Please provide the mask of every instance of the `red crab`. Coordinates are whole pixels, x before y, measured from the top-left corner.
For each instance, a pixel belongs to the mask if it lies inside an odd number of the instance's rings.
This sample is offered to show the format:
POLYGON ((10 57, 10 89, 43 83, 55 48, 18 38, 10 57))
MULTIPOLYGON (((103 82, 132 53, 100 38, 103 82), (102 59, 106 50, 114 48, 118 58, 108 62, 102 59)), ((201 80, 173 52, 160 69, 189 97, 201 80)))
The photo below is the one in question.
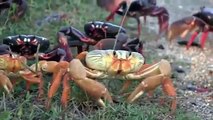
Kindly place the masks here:
POLYGON ((140 17, 143 16, 146 21, 146 16, 157 17, 158 17, 159 27, 159 32, 158 39, 162 33, 168 28, 169 14, 166 8, 157 6, 156 4, 156 0, 97 0, 97 2, 98 6, 99 6, 106 9, 107 11, 111 12, 110 15, 105 19, 108 21, 114 18, 114 15, 117 14, 124 16, 127 10, 128 10, 127 15, 128 17, 132 17, 136 19, 138 24, 138 36, 140 36, 141 28, 140 17), (129 10, 128 8, 129 5, 129 10))
POLYGON ((194 32, 191 37, 187 44, 187 49, 189 48, 199 33, 202 32, 201 41, 200 40, 201 47, 203 50, 209 32, 213 32, 213 8, 202 7, 199 12, 193 14, 192 16, 186 17, 180 20, 178 20, 172 23, 168 31, 168 40, 170 41, 174 39, 179 36, 181 36, 183 39, 187 34, 187 33, 191 32, 195 31, 194 32))

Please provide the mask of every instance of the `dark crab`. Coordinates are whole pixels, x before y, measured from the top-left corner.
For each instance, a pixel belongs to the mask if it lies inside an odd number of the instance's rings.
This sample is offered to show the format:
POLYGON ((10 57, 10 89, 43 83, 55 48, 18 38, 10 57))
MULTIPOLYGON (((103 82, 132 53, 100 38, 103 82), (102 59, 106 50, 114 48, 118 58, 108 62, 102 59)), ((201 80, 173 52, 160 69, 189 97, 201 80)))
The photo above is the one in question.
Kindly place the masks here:
POLYGON ((100 40, 94 47, 95 49, 102 50, 107 50, 111 49, 118 50, 126 50, 128 51, 141 53, 143 56, 143 43, 138 39, 140 38, 136 38, 130 39, 129 38, 126 34, 122 33, 120 33, 119 35, 118 33, 117 39, 115 38, 108 38, 100 40))
POLYGON ((16 20, 22 17, 23 17, 27 10, 28 6, 26 0, 0 0, 0 14, 3 10, 11 8, 14 3, 15 5, 16 3, 17 7, 13 16, 12 15, 12 19, 16 20))
POLYGON ((1 54, 8 53, 8 47, 5 46, 8 45, 11 51, 19 54, 29 59, 33 59, 35 58, 35 54, 37 51, 38 45, 40 45, 39 53, 38 56, 40 60, 51 60, 58 61, 63 60, 70 61, 71 59, 71 54, 66 50, 69 48, 65 41, 63 40, 63 36, 60 36, 58 46, 57 46, 51 50, 47 51, 50 45, 49 41, 47 38, 39 36, 33 35, 17 35, 13 36, 9 36, 3 39, 3 43, 0 48, 1 54))
POLYGON ((90 22, 89 22, 84 25, 84 33, 77 29, 71 26, 69 27, 65 27, 59 30, 58 34, 62 34, 70 38, 68 38, 69 45, 72 47, 77 47, 78 49, 78 53, 80 53, 85 50, 88 50, 90 45, 94 45, 99 41, 106 38, 116 38, 116 35, 119 33, 125 33, 126 35, 126 30, 122 27, 108 22, 94 21, 90 22), (83 45, 86 44, 86 48, 83 48, 83 45), (120 30, 119 32, 119 28, 121 28, 120 30))
POLYGON ((188 34, 186 33, 192 32, 194 32, 193 33, 190 39, 187 44, 187 49, 189 48, 199 33, 202 32, 201 40, 200 41, 201 47, 203 50, 209 32, 213 32, 213 8, 201 7, 200 11, 193 14, 192 16, 186 17, 180 20, 178 20, 172 23, 168 31, 168 40, 171 41, 177 37, 179 36, 183 38, 188 34))
POLYGON ((138 24, 138 36, 140 36, 141 30, 141 26, 140 17, 143 15, 146 22, 146 16, 157 17, 158 19, 159 28, 159 32, 158 39, 168 28, 169 14, 166 8, 157 6, 156 4, 156 0, 97 0, 97 2, 98 6, 99 6, 106 9, 107 11, 111 12, 109 16, 105 19, 108 21, 113 19, 115 14, 121 15, 124 16, 127 10, 127 16, 130 17, 135 18, 138 24), (128 8, 129 5, 129 10, 128 8))

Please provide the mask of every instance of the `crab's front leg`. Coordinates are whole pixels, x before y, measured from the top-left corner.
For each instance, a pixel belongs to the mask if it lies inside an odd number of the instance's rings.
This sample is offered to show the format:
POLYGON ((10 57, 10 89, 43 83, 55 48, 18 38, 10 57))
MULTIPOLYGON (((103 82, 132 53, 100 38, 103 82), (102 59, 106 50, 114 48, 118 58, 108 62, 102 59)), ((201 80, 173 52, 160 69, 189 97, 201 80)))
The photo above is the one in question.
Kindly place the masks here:
POLYGON ((165 60, 161 60, 161 61, 155 64, 150 66, 145 69, 140 70, 138 73, 133 75, 127 76, 130 79, 141 79, 145 78, 136 88, 130 95, 127 99, 128 102, 131 103, 141 96, 144 92, 151 92, 155 90, 158 86, 162 85, 162 87, 164 91, 165 94, 171 97, 172 97, 172 101, 171 108, 172 112, 174 112, 176 108, 176 92, 173 84, 171 79, 169 78, 171 73, 171 67, 169 62, 165 60))
POLYGON ((106 87, 102 84, 94 80, 87 77, 87 71, 83 65, 80 60, 76 59, 73 59, 70 63, 69 72, 71 76, 71 77, 78 86, 86 92, 90 96, 97 101, 100 106, 105 107, 105 103, 104 103, 103 99, 106 100, 111 103, 113 102, 111 96, 106 87))
POLYGON ((83 46, 85 42, 86 43, 88 48, 89 45, 93 45, 96 44, 96 41, 88 37, 83 33, 77 29, 71 26, 69 27, 65 27, 60 30, 59 30, 58 34, 59 38, 63 35, 68 36, 72 39, 69 40, 69 46, 73 47, 77 47, 78 49, 78 53, 83 52, 81 51, 85 51, 84 50, 83 46))
POLYGON ((11 82, 8 77, 4 74, 0 72, 0 79, 1 77, 0 82, 0 86, 2 86, 9 95, 10 93, 13 89, 13 86, 11 82))

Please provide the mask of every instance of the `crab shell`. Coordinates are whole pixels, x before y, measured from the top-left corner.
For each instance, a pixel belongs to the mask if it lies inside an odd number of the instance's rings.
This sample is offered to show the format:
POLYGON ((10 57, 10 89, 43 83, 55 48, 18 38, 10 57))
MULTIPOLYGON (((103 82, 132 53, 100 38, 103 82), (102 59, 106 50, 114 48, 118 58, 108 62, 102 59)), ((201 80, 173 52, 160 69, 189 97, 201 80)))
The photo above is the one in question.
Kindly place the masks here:
POLYGON ((142 66, 144 63, 144 58, 140 53, 134 52, 130 52, 122 50, 115 50, 117 51, 111 50, 93 50, 87 54, 85 59, 86 63, 89 68, 97 70, 106 72, 110 74, 124 74, 137 72, 142 66))

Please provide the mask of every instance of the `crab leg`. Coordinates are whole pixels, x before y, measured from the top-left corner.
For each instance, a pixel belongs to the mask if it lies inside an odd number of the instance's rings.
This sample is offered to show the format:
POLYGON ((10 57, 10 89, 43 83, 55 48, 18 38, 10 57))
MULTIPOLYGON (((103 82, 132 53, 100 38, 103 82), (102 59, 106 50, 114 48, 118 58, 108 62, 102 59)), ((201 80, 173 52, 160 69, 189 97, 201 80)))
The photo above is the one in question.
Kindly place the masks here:
MULTIPOLYGON (((120 93, 123 93, 129 86, 132 82, 132 80, 129 80, 125 81, 120 91, 120 93)), ((145 69, 151 66, 150 64, 144 64, 141 69, 145 69)))
POLYGON ((50 105, 52 98, 55 94, 58 89, 61 82, 61 78, 62 78, 64 72, 61 70, 60 70, 56 73, 54 74, 56 74, 51 86, 48 92, 48 99, 46 104, 46 108, 49 109, 50 107, 50 105))
POLYGON ((123 93, 129 86, 132 82, 131 80, 126 80, 128 81, 125 81, 120 91, 120 93, 123 93))
POLYGON ((106 100, 111 103, 113 102, 110 94, 105 86, 101 83, 91 79, 87 78, 87 75, 86 70, 82 63, 77 59, 73 59, 70 63, 69 71, 72 79, 73 79, 75 83, 89 95, 94 99, 97 101, 100 106, 105 107, 105 103, 104 103, 103 99, 106 100))
POLYGON ((191 37, 187 44, 187 49, 189 49, 189 48, 199 33, 200 32, 194 32, 194 33, 191 37))
POLYGON ((0 74, 0 86, 1 86, 5 89, 8 94, 13 90, 13 86, 8 77, 5 75, 1 73, 0 74))
POLYGON ((20 71, 21 76, 26 80, 27 84, 27 85, 26 87, 28 91, 30 87, 30 85, 34 83, 39 84, 39 93, 38 97, 40 97, 44 94, 43 87, 43 83, 44 85, 42 77, 42 73, 38 72, 37 74, 27 71, 20 71))
POLYGON ((107 18, 106 16, 106 21, 114 20, 114 17, 116 13, 121 7, 122 6, 126 4, 126 2, 124 1, 122 2, 117 6, 114 6, 113 10, 109 11, 111 12, 108 16, 107 18))
POLYGON ((126 79, 133 80, 140 80, 144 78, 145 78, 158 74, 163 74, 165 76, 170 76, 171 72, 171 67, 170 63, 166 60, 162 59, 161 61, 150 66, 145 69, 143 69, 143 66, 141 70, 139 70, 139 72, 135 74, 129 74, 125 76, 126 79))
POLYGON ((135 101, 137 99, 145 92, 154 91, 154 89, 158 87, 160 85, 162 85, 164 92, 164 93, 173 98, 171 106, 172 111, 174 111, 176 108, 176 92, 174 86, 170 78, 164 76, 163 74, 159 74, 159 75, 154 76, 146 78, 146 79, 142 81, 130 95, 127 99, 127 102, 131 103, 135 101))
POLYGON ((61 102, 64 108, 66 108, 67 107, 70 94, 71 90, 69 83, 69 78, 68 74, 65 74, 63 78, 63 92, 62 93, 61 102))
POLYGON ((66 73, 68 66, 69 63, 65 61, 62 61, 57 64, 59 65, 56 65, 55 70, 53 74, 54 74, 53 77, 54 75, 53 79, 54 78, 52 82, 52 86, 51 84, 49 91, 48 92, 48 99, 46 104, 46 108, 48 109, 50 108, 50 104, 53 96, 54 96, 60 85, 62 79, 61 79, 66 73))
POLYGON ((205 43, 208 36, 208 31, 207 31, 203 32, 203 33, 201 37, 201 48, 204 48, 205 43))

